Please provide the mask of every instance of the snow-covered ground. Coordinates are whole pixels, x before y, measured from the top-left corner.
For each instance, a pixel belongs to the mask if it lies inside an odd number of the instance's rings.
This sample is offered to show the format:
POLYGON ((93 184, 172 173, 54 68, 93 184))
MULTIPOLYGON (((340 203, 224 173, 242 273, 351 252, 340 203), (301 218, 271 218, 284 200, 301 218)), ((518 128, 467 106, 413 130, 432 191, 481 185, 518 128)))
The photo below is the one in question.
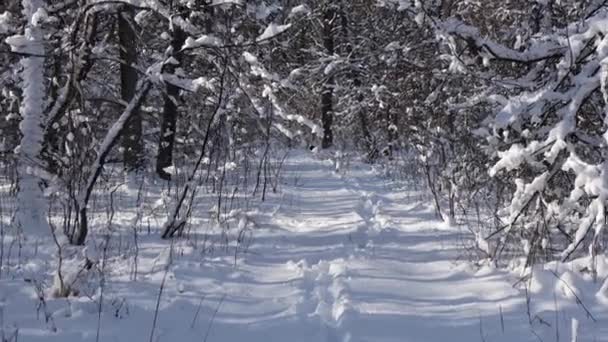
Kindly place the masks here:
MULTIPOLYGON (((236 224, 228 232, 228 247, 218 243, 223 237, 206 225, 208 212, 196 211, 190 238, 170 243, 160 239, 158 228, 162 222, 152 219, 149 234, 147 224, 141 224, 136 253, 133 229, 128 223, 132 219, 133 207, 116 211, 116 231, 105 241, 100 230, 90 238, 99 245, 108 240, 114 251, 104 267, 104 277, 89 278, 90 296, 84 288, 79 298, 55 299, 45 293, 43 302, 35 292, 36 284, 44 282, 50 287, 56 262, 56 247, 50 237, 39 243, 34 254, 19 260, 13 243, 11 266, 4 269, 0 279, 0 340, 13 341, 12 336, 18 332, 18 341, 95 341, 99 330, 98 341, 214 341, 221 342, 244 341, 330 342, 361 341, 572 341, 572 326, 578 326, 578 341, 608 341, 608 289, 600 289, 608 270, 602 259, 598 259, 598 282, 580 271, 579 263, 539 266, 532 282, 519 282, 516 274, 486 266, 476 266, 464 257, 464 247, 471 245, 468 231, 463 227, 450 227, 434 219, 432 204, 425 194, 378 174, 368 165, 353 162, 349 169, 336 172, 334 162, 305 153, 293 153, 284 165, 281 190, 237 215, 236 224), (100 283, 104 283, 101 315, 99 315, 100 283), (240 237, 242 242, 237 249, 233 239, 240 237), (522 283, 528 284, 528 298, 522 288, 522 283)), ((102 258, 102 252, 90 245, 84 253, 102 258)), ((6 266, 10 237, 4 237, 4 262, 6 266)))

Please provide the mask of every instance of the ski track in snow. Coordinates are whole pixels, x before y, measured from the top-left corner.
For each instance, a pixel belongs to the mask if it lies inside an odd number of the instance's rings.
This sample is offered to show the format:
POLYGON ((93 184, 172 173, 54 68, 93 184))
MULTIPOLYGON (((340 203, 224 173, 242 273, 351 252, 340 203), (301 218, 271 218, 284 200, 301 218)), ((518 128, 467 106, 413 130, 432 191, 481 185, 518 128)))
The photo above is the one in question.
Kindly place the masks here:
MULTIPOLYGON (((399 341, 539 341, 555 341, 556 328, 542 323, 529 324, 524 295, 511 285, 517 280, 506 272, 488 267, 476 268, 465 262, 458 262, 464 242, 470 238, 461 228, 449 227, 435 220, 430 202, 419 192, 398 187, 396 183, 378 176, 369 165, 356 164, 344 174, 335 172, 331 161, 296 153, 284 166, 284 181, 281 194, 271 196, 250 219, 255 222, 253 241, 246 253, 238 255, 235 263, 234 254, 217 252, 203 256, 190 243, 177 247, 166 278, 154 341, 202 341, 206 335, 208 341, 368 342, 399 341)), ((153 235, 148 238, 142 237, 137 282, 129 278, 133 266, 128 262, 113 268, 106 289, 100 341, 148 341, 159 286, 170 258, 166 244, 153 235)), ((0 282, 0 306, 5 334, 19 328, 19 341, 94 341, 97 324, 97 298, 51 299, 47 301, 51 322, 36 316, 36 300, 32 289, 17 280, 0 282)), ((557 301, 553 298, 532 299, 532 304, 540 310, 539 317, 548 322, 560 322, 561 340, 570 340, 570 319, 576 317, 579 322, 579 341, 608 341, 606 305, 592 304, 598 323, 591 323, 569 295, 557 301), (554 299, 559 308, 559 315, 550 312, 554 299)))

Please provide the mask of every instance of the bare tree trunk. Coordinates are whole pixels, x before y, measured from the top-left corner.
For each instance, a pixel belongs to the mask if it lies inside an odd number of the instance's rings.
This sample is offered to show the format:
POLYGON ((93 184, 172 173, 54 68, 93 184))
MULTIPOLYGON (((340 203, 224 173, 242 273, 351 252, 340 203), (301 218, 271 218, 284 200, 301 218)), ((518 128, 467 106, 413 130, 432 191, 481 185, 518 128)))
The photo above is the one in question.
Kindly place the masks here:
MULTIPOLYGON (((375 145, 374 141, 369 131, 369 124, 367 119, 366 114, 361 108, 357 108, 357 116, 359 120, 360 126, 361 131, 363 136, 365 146, 367 154, 367 160, 372 163, 378 156, 378 150, 375 145)), ((362 98, 362 93, 359 97, 362 98)))
MULTIPOLYGON (((323 85, 321 97, 321 106, 323 131, 322 148, 330 148, 333 144, 333 131, 332 129, 334 116, 333 111, 333 93, 335 82, 333 75, 329 74, 323 85)), ((333 30, 336 14, 334 9, 330 5, 325 10, 323 16, 323 44, 327 54, 332 56, 334 53, 334 45, 333 30)))
MULTIPOLYGON (((137 59, 136 38, 134 28, 133 13, 133 9, 126 9, 118 14, 118 32, 120 47, 120 57, 123 62, 120 67, 121 75, 121 98, 126 102, 130 102, 136 91, 138 76, 136 69, 133 67, 136 63, 137 59)), ((129 171, 136 171, 142 167, 143 154, 142 131, 142 121, 140 112, 136 109, 125 128, 122 141, 124 161, 125 168, 129 171)))
POLYGON ((393 160, 394 158, 395 146, 397 138, 397 117, 389 105, 386 110, 388 128, 387 126, 388 138, 387 155, 389 160, 393 160))
MULTIPOLYGON (((158 151, 158 155, 156 161, 156 172, 162 179, 171 180, 171 175, 164 169, 171 166, 173 162, 173 152, 178 112, 178 108, 179 88, 173 84, 166 83, 166 93, 164 96, 164 103, 158 151)), ((173 34, 172 38, 170 54, 178 64, 169 63, 164 66, 165 73, 173 73, 181 62, 182 56, 180 50, 184 43, 187 35, 180 29, 178 25, 172 25, 173 34)))
POLYGON ((436 217, 443 220, 444 218, 441 209, 440 201, 439 196, 440 196, 439 191, 436 187, 435 183, 431 174, 431 168, 427 161, 425 161, 423 167, 424 165, 424 172, 427 179, 427 182, 433 196, 435 208, 436 217))

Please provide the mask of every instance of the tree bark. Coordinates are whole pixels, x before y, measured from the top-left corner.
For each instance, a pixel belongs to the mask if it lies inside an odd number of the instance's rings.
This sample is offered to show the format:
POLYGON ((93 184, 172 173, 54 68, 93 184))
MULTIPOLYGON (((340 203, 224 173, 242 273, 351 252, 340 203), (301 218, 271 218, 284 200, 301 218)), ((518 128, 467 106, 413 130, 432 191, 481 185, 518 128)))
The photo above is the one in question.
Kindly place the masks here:
MULTIPOLYGON (((120 57, 122 62, 120 67, 121 77, 121 98, 126 102, 130 102, 135 94, 138 80, 138 74, 134 66, 137 60, 136 37, 134 29, 133 13, 133 9, 126 9, 118 14, 118 32, 120 48, 120 57)), ((125 169, 129 171, 137 171, 142 167, 143 155, 142 128, 142 119, 138 109, 136 108, 125 128, 122 142, 124 162, 125 169)))
MULTIPOLYGON (((164 96, 164 103, 157 159, 156 160, 156 171, 159 176, 166 180, 171 180, 171 175, 165 169, 173 164, 173 152, 176 130, 176 126, 178 115, 178 108, 179 88, 173 84, 166 83, 166 92, 164 96)), ((163 69, 165 73, 174 73, 176 68, 181 64, 182 56, 180 50, 184 43, 187 35, 176 25, 172 25, 173 33, 171 45, 171 55, 178 64, 170 63, 166 64, 163 69)))

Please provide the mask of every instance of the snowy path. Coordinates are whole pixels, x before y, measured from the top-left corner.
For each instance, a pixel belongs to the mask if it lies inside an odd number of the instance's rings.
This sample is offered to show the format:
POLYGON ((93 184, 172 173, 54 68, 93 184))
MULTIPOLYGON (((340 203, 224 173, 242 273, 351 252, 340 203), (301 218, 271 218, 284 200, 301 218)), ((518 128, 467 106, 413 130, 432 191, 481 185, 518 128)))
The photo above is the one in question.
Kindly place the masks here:
POLYGON ((291 171, 300 173, 302 185, 288 193, 287 198, 293 206, 284 206, 272 217, 278 231, 269 230, 268 235, 280 242, 272 252, 264 242, 252 248, 256 255, 266 256, 247 260, 246 264, 256 261, 265 264, 268 269, 259 274, 285 273, 284 279, 291 279, 300 293, 296 313, 298 317, 307 317, 312 331, 316 320, 326 336, 318 336, 320 341, 444 341, 456 335, 463 341, 480 339, 480 328, 485 336, 502 335, 506 341, 514 336, 511 332, 529 328, 524 311, 510 321, 503 321, 506 333, 502 333, 500 311, 520 310, 524 299, 501 274, 495 272, 472 274, 465 264, 459 265, 455 262, 462 254, 461 250, 463 234, 456 229, 446 229, 442 223, 434 221, 431 207, 419 202, 420 197, 411 192, 390 188, 391 184, 383 180, 367 167, 351 170, 346 178, 332 172, 327 162, 318 162, 305 168, 306 163, 295 160, 291 171), (287 271, 272 271, 278 265, 287 265, 287 271))
MULTIPOLYGON (((420 341, 539 341, 570 340, 570 316, 580 316, 580 310, 575 303, 560 305, 559 328, 536 322, 529 325, 524 295, 512 287, 515 279, 504 272, 489 268, 476 269, 465 262, 459 262, 466 233, 434 220, 432 208, 416 191, 395 188, 393 183, 376 175, 367 165, 356 165, 344 176, 334 173, 332 163, 300 155, 287 161, 284 172, 285 179, 280 196, 271 197, 250 219, 254 227, 254 238, 246 253, 237 255, 236 262, 230 252, 201 256, 195 247, 181 246, 170 268, 161 301, 154 341, 347 342, 420 341)), ((162 263, 166 246, 153 236, 141 242, 140 275, 136 283, 118 269, 108 284, 100 341, 148 341, 160 282, 163 276, 162 263)), ((20 326, 20 341, 94 341, 97 322, 97 303, 88 299, 50 300, 48 304, 58 331, 49 334, 49 325, 35 315, 36 301, 16 293, 33 295, 16 282, 5 286, 6 292, 0 299, 4 314, 4 327, 20 326)), ((599 324, 582 319, 586 340, 608 341, 605 308, 594 307, 599 324)), ((555 319, 551 312, 539 316, 547 322, 555 319)))

